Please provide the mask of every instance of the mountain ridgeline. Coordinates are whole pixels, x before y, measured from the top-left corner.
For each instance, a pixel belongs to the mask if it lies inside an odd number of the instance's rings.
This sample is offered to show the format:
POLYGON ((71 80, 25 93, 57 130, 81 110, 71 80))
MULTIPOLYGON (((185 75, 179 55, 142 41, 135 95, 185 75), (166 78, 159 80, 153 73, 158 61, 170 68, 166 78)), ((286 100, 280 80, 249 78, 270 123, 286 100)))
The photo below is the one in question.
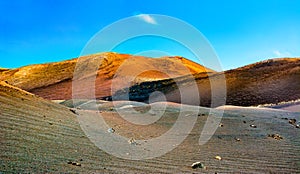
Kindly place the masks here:
MULTIPOLYGON (((174 79, 169 79, 152 82, 145 82, 131 87, 126 90, 121 90, 115 93, 114 99, 123 98, 125 94, 128 95, 130 100, 141 101, 147 102, 151 93, 155 91, 160 91, 164 93, 167 100, 173 102, 182 103, 180 96, 180 92, 188 96, 186 97, 192 99, 185 104, 198 104, 197 101, 192 100, 195 94, 189 92, 188 85, 191 81, 195 81, 198 87, 200 102, 200 106, 211 106, 211 96, 212 90, 211 81, 218 81, 219 77, 225 75, 226 85, 226 105, 249 106, 254 106, 269 103, 278 103, 284 101, 288 101, 295 100, 300 98, 300 59, 293 58, 286 58, 284 59, 271 59, 224 72, 217 72, 210 75, 203 73, 196 74, 192 77, 180 77, 177 81, 183 86, 187 87, 179 89, 174 79)), ((213 90, 218 91, 215 86, 213 90)), ((219 86, 219 88, 224 88, 223 86, 219 86)))
MULTIPOLYGON (((214 71, 206 68, 201 65, 179 56, 172 57, 150 58, 139 56, 134 56, 126 54, 110 53, 103 53, 95 54, 60 62, 34 65, 31 65, 15 69, 0 71, 0 80, 5 81, 10 84, 17 87, 30 92, 47 99, 54 100, 66 100, 72 98, 72 82, 74 71, 79 69, 78 64, 76 70, 76 64, 79 62, 99 66, 95 80, 95 93, 98 98, 111 95, 111 88, 113 80, 115 81, 115 86, 116 90, 123 88, 123 83, 128 81, 127 77, 131 77, 132 75, 136 75, 133 84, 148 81, 153 81, 183 76, 187 74, 194 74, 204 72, 214 72, 214 71), (139 74, 135 74, 135 72, 143 72, 139 74)), ((83 94, 91 90, 91 87, 86 87, 81 90, 83 94)), ((82 86, 90 76, 88 73, 83 79, 82 86)), ((85 67, 82 71, 86 71, 85 67)))
MULTIPOLYGON (((149 102, 149 96, 158 91, 164 94, 165 99, 168 101, 193 105, 212 106, 212 92, 217 96, 219 92, 225 92, 225 96, 220 100, 226 99, 226 104, 230 105, 247 106, 252 106, 269 103, 278 103, 284 101, 296 100, 300 98, 300 58, 291 58, 271 59, 242 67, 222 72, 217 72, 182 57, 177 56, 173 57, 151 58, 114 53, 102 53, 80 57, 80 61, 85 61, 92 65, 101 62, 95 77, 95 87, 84 86, 85 82, 84 79, 89 79, 89 74, 82 78, 82 89, 79 98, 85 98, 85 93, 94 89, 96 99, 115 100, 131 100, 145 102, 149 102), (182 101, 182 96, 189 99, 182 101), (219 82, 214 85, 213 87, 211 82, 219 82), (224 79, 224 83, 220 82, 224 79)), ((46 99, 57 100, 65 100, 72 99, 72 85, 73 75, 79 59, 73 59, 67 61, 36 65, 32 65, 15 69, 1 69, 0 74, 0 81, 5 81, 9 84, 40 96, 46 99)), ((163 99, 159 96, 152 96, 153 101, 159 101, 163 99)))

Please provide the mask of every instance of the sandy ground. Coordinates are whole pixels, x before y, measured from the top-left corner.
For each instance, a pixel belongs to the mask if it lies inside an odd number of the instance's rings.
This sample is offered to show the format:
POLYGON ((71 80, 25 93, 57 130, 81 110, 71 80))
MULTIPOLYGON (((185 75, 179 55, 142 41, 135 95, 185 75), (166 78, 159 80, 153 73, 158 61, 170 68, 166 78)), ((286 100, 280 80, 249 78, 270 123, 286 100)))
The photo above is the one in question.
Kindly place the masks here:
POLYGON ((280 109, 289 111, 294 112, 300 112, 300 104, 296 104, 298 105, 293 105, 281 108, 280 109))
MULTIPOLYGON (((300 113, 277 110, 226 106, 224 115, 221 121, 223 127, 218 127, 215 133, 209 141, 203 145, 199 145, 199 138, 204 125, 208 118, 214 116, 208 116, 210 109, 197 107, 199 114, 191 115, 188 110, 195 110, 195 107, 183 106, 173 103, 168 103, 167 109, 159 120, 147 126, 130 123, 120 116, 120 112, 136 118, 143 114, 147 117, 155 117, 155 113, 148 112, 151 106, 134 102, 120 102, 112 108, 112 103, 101 103, 100 111, 77 109, 75 114, 65 107, 25 93, 14 88, 0 86, 0 160, 0 172, 5 173, 216 173, 300 173, 300 130, 290 124, 288 119, 295 118, 298 122, 300 118, 300 113), (134 145, 130 148, 140 148, 150 143, 151 139, 158 137, 170 130, 178 118, 182 108, 186 108, 185 112, 186 118, 183 123, 189 119, 195 119, 196 123, 187 137, 180 145, 174 144, 176 148, 162 156, 153 159, 139 160, 130 160, 115 157, 99 149, 92 141, 91 136, 85 134, 79 123, 80 118, 96 118, 101 116, 109 126, 115 129, 114 134, 123 136, 129 139, 134 138, 138 142, 143 141, 142 145, 134 145), (190 164, 199 161, 205 165, 206 169, 198 168, 193 170, 190 164), (267 136, 276 132, 284 139, 278 140, 267 136), (78 162, 81 166, 72 165, 67 162, 78 162), (221 156, 222 160, 215 160, 216 155, 221 156), (250 127, 252 123, 256 128, 250 127), (136 112, 131 112, 133 107, 136 112)), ((168 141, 172 142, 172 138, 160 141, 162 145, 168 141)), ((100 141, 107 142, 112 141, 103 137, 100 141)), ((156 103, 157 108, 162 107, 164 103, 156 103)), ((107 129, 102 130, 97 128, 96 132, 103 131, 107 134, 107 129)))

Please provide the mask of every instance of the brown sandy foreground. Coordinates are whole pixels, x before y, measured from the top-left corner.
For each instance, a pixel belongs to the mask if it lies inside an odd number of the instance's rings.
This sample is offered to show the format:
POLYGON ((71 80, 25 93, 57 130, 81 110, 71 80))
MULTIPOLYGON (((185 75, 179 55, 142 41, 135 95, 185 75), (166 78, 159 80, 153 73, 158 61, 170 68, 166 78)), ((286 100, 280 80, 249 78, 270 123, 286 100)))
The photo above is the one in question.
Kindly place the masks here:
MULTIPOLYGON (((102 116, 107 124, 115 130, 114 134, 121 135, 129 139, 133 138, 145 142, 141 145, 132 145, 132 148, 140 148, 153 138, 158 137, 170 129, 176 121, 181 110, 181 105, 169 103, 162 117, 154 123, 149 125, 138 125, 130 123, 119 116, 118 111, 130 116, 138 118, 139 112, 149 117, 155 117, 155 112, 148 112, 151 105, 135 102, 98 103, 95 107, 82 104, 79 109, 74 109, 75 114, 67 107, 46 100, 1 82, 0 89, 0 169, 1 173, 216 173, 300 173, 300 129, 289 123, 289 119, 295 118, 299 125, 300 113, 280 110, 257 108, 246 108, 231 106, 218 107, 217 110, 225 109, 221 122, 222 126, 218 127, 215 133, 209 141, 203 145, 199 145, 199 138, 204 125, 208 118, 209 108, 197 107, 200 113, 196 115, 189 115, 188 109, 193 107, 185 105, 186 119, 195 119, 196 122, 191 132, 187 134, 187 138, 180 145, 174 144, 176 148, 162 156, 153 159, 139 160, 130 160, 115 157, 99 149, 82 130, 78 120, 79 116, 89 118, 102 116), (199 160, 206 168, 191 168, 191 164, 199 160), (268 134, 279 134, 283 139, 278 140, 268 136, 268 134), (214 159, 219 155, 221 160, 214 159), (101 111, 93 110, 97 107, 101 111), (249 125, 256 125, 255 129, 249 125), (132 113, 132 107, 136 111, 132 113), (73 161, 75 165, 69 163, 73 161)), ((104 138, 98 141, 110 141, 104 138)), ((166 143, 162 140, 161 144, 166 143)))

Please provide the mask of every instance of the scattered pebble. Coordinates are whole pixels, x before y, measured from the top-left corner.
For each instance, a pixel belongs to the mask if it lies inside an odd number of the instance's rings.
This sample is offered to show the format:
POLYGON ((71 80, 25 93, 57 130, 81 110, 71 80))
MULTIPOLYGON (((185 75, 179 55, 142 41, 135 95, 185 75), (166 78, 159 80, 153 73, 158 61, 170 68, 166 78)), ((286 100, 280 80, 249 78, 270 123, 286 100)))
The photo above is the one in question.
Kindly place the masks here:
POLYGON ((49 122, 49 125, 53 125, 53 123, 49 122))
POLYGON ((134 138, 130 138, 132 139, 128 140, 128 143, 132 145, 139 145, 135 140, 134 138))
POLYGON ((69 110, 73 113, 77 115, 78 115, 78 114, 75 109, 71 108, 69 110))
POLYGON ((246 122, 247 121, 243 121, 244 125, 246 122))
POLYGON ((255 128, 257 128, 257 126, 253 124, 251 124, 250 127, 255 128))
POLYGON ((294 119, 289 119, 289 123, 293 125, 297 128, 300 128, 300 125, 298 123, 297 125, 297 120, 293 118, 294 119))
POLYGON ((221 122, 219 125, 219 127, 223 127, 224 126, 221 122))
POLYGON ((203 163, 199 162, 196 162, 191 165, 191 166, 193 169, 200 168, 206 169, 206 168, 203 163))
POLYGON ((273 139, 280 140, 284 138, 278 134, 269 134, 268 137, 275 138, 273 139))
POLYGON ((296 119, 291 119, 290 118, 289 123, 293 125, 296 124, 296 119))
POLYGON ((221 160, 223 159, 219 156, 215 156, 215 159, 217 160, 221 160))
POLYGON ((107 131, 110 133, 114 133, 116 131, 112 128, 109 128, 107 131))
POLYGON ((81 163, 76 163, 76 166, 81 166, 81 163))
POLYGON ((239 138, 235 138, 236 141, 241 141, 241 139, 239 138))
POLYGON ((69 161, 68 162, 67 164, 70 164, 76 166, 81 166, 81 163, 69 161))

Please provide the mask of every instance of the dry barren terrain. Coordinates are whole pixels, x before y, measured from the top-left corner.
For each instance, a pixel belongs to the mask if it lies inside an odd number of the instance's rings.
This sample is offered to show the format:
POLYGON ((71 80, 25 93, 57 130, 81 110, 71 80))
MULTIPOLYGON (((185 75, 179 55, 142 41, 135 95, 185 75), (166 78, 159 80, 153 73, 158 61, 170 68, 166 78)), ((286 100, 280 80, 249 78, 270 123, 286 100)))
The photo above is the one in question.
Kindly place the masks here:
MULTIPOLYGON (((84 110, 84 104, 80 110, 76 109, 72 111, 68 107, 51 102, 9 85, 1 81, 0 86, 0 152, 0 171, 4 173, 216 173, 300 173, 300 129, 289 123, 289 119, 296 119, 299 125, 299 113, 268 109, 233 107, 225 107, 216 109, 225 109, 225 113, 217 130, 211 139, 205 145, 199 145, 198 141, 204 124, 209 116, 210 109, 198 107, 200 113, 193 117, 186 113, 186 120, 196 116, 196 124, 185 140, 172 151, 160 157, 146 160, 128 160, 114 157, 97 148, 83 131, 78 122, 78 117, 103 117, 109 126, 115 129, 114 134, 119 134, 131 138, 144 141, 159 136, 172 127, 180 111, 181 104, 169 103, 166 111, 158 121, 147 126, 135 125, 126 121, 119 116, 115 109, 127 110, 132 107, 142 113, 147 113, 151 105, 134 102, 126 102, 114 104, 110 102, 97 102, 98 110, 84 110), (191 168, 191 164, 199 160, 206 168, 191 168), (278 134, 284 139, 276 139, 267 135, 278 134), (221 160, 215 159, 216 156, 221 156, 221 160), (249 126, 254 124, 256 127, 249 126)), ((134 117, 139 117, 140 114, 124 112, 134 117)), ((149 116, 155 116, 152 112, 149 116)), ((100 141, 108 141, 106 138, 100 141)), ((187 108, 195 106, 185 106, 187 108)))
MULTIPOLYGON (((132 84, 134 84, 146 81, 152 81, 177 77, 189 74, 193 74, 201 72, 215 72, 185 58, 177 56, 173 57, 149 58, 124 54, 113 53, 109 52, 90 55, 70 60, 59 62, 43 64, 31 65, 14 69, 0 69, 0 79, 12 85, 33 93, 47 99, 68 99, 72 98, 72 80, 75 70, 78 71, 84 72, 97 66, 99 69, 95 71, 96 75, 95 80, 96 97, 111 96, 111 90, 112 80, 115 79, 115 89, 122 89, 122 83, 128 81, 128 77, 134 76, 136 78, 132 79, 132 84)), ((88 79, 92 74, 87 74, 83 79, 88 79)), ((90 90, 89 88, 84 88, 83 93, 90 90)), ((84 84, 85 80, 82 81, 84 84)))
MULTIPOLYGON (((246 106, 256 106, 261 104, 278 103, 286 101, 296 100, 300 98, 300 58, 285 58, 283 59, 271 59, 228 71, 215 73, 209 75, 201 73, 195 74, 193 77, 189 76, 163 80, 152 82, 146 82, 133 86, 127 91, 125 93, 128 92, 131 100, 142 101, 147 101, 151 93, 155 91, 160 91, 164 93, 168 101, 183 103, 194 105, 208 106, 209 107, 213 105, 211 101, 213 92, 216 96, 220 96, 218 100, 223 100, 223 94, 225 94, 227 105, 246 106), (196 93, 194 88, 193 83, 197 84, 196 88, 199 93, 199 97, 195 97, 196 93), (184 102, 181 98, 181 94, 190 99, 190 100, 184 102), (198 99, 200 97, 200 105, 198 99)), ((118 95, 123 96, 121 95, 125 92, 119 91, 118 95)))
MULTIPOLYGON (((271 59, 222 72, 216 72, 203 66, 182 57, 177 56, 173 57, 151 58, 114 53, 100 53, 66 61, 37 65, 32 65, 15 69, 0 69, 0 79, 10 84, 30 92, 47 99, 71 99, 74 95, 72 97, 72 83, 74 72, 82 72, 83 76, 79 78, 78 82, 80 90, 76 92, 76 98, 88 98, 109 99, 113 96, 118 100, 123 98, 124 93, 128 95, 130 100, 147 102, 152 92, 159 91, 165 94, 167 101, 212 107, 219 105, 212 104, 212 93, 224 100, 220 105, 226 102, 227 105, 248 106, 254 106, 264 104, 295 100, 300 98, 300 58, 291 58, 271 59), (95 91, 95 95, 85 95, 90 91, 95 91), (184 102, 181 97, 183 95, 190 100, 184 102), (96 68, 95 72, 93 80, 93 68, 96 68), (87 83, 92 80, 93 84, 87 83)), ((156 102, 162 99, 155 99, 156 102)))

